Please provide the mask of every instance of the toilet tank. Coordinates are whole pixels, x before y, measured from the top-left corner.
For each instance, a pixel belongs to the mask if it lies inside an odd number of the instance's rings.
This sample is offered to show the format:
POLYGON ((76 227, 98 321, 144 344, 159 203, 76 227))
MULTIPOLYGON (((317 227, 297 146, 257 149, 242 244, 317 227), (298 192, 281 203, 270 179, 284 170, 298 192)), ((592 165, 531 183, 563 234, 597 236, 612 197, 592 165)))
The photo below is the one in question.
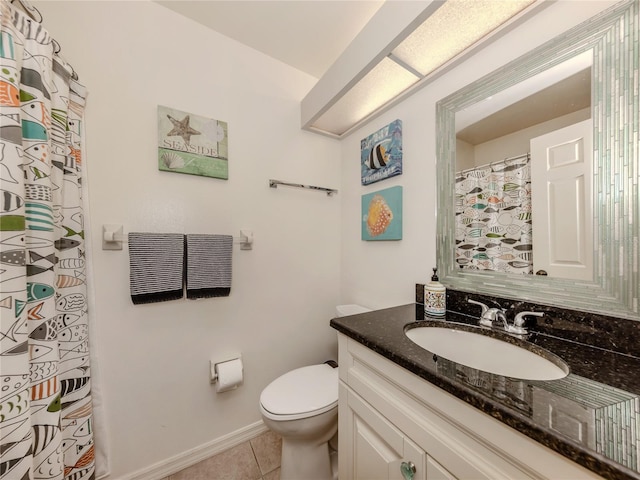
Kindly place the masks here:
POLYGON ((340 317, 357 314, 371 311, 371 309, 365 307, 360 305, 354 304, 347 304, 341 305, 336 306, 336 313, 338 317, 340 317))

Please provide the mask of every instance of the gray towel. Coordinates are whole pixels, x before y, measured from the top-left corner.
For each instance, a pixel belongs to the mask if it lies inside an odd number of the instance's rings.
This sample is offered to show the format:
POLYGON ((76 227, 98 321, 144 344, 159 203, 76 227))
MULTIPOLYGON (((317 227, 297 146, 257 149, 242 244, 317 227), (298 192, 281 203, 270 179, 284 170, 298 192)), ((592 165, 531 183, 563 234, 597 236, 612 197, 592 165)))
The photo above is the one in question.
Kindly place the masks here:
POLYGON ((161 302, 183 298, 184 272, 184 234, 174 234, 135 233, 128 234, 130 265, 130 285, 131 297, 134 304, 161 302))
POLYGON ((233 237, 229 235, 186 234, 187 266, 186 284, 187 288, 187 298, 191 299, 224 296, 229 296, 231 287, 232 269, 232 257, 233 237))

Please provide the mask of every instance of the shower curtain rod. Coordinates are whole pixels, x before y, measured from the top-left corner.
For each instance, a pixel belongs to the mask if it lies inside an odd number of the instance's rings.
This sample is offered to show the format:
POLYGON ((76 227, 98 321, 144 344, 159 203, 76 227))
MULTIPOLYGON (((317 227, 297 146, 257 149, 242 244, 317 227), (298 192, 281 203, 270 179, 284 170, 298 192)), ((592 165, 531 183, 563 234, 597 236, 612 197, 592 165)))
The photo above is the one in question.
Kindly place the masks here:
MULTIPOLYGON (((506 158, 503 160, 504 162, 518 159, 526 157, 527 158, 531 157, 530 156, 530 154, 528 151, 527 153, 518 155, 511 157, 506 158)), ((498 162, 493 162, 496 163, 498 162)))
POLYGON ((524 158, 530 159, 530 153, 526 153, 517 155, 493 162, 488 163, 490 164, 484 165, 476 166, 456 172, 456 176, 479 169, 489 167, 496 164, 515 160, 524 158))
MULTIPOLYGON (((11 4, 17 3, 24 12, 32 19, 39 23, 42 23, 43 17, 40 11, 27 0, 10 0, 11 4)), ((77 81, 79 78, 75 70, 72 65, 68 63, 60 53, 61 49, 59 42, 52 38, 52 42, 54 55, 58 59, 61 66, 70 69, 72 78, 77 81)))

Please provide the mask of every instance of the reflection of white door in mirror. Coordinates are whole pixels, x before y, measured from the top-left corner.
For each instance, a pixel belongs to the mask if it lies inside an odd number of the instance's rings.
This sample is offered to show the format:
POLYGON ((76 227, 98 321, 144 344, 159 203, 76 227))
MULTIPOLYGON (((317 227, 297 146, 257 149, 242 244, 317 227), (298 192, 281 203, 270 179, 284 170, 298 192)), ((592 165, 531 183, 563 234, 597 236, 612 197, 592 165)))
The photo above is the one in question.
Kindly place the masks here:
POLYGON ((593 280, 593 240, 592 227, 593 209, 592 186, 592 121, 589 119, 538 137, 531 139, 532 197, 533 243, 535 247, 534 270, 536 274, 547 274, 554 277, 581 280, 593 280))

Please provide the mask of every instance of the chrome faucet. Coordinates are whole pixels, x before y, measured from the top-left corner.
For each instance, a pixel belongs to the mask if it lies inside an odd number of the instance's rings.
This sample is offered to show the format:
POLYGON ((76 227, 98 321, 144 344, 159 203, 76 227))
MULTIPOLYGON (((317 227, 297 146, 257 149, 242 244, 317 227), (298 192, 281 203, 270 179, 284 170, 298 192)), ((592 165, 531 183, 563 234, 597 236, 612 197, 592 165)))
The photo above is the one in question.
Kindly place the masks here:
POLYGON ((506 318, 506 314, 504 309, 500 308, 491 308, 484 314, 484 318, 489 324, 489 326, 493 326, 494 321, 502 322, 504 329, 508 331, 509 326, 506 318))
POLYGON ((479 305, 482 309, 479 320, 479 324, 483 326, 492 327, 496 321, 501 323, 506 332, 518 335, 525 335, 529 333, 525 325, 525 316, 534 316, 541 317, 545 314, 541 312, 524 311, 517 314, 513 324, 509 324, 507 320, 505 310, 501 308, 490 308, 486 305, 484 303, 469 299, 468 303, 479 305))

